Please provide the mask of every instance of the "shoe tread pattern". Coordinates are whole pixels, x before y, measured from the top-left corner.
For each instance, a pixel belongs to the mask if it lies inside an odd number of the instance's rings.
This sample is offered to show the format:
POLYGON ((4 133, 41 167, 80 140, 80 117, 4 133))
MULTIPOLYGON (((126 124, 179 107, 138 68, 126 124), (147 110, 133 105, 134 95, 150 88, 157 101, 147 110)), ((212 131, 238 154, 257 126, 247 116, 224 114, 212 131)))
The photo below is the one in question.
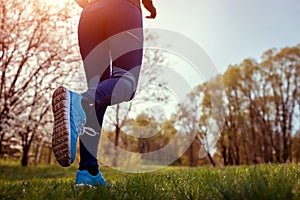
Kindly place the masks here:
POLYGON ((54 116, 54 125, 52 137, 52 148, 57 161, 61 166, 66 167, 70 166, 71 165, 70 160, 70 154, 71 156, 70 147, 69 135, 68 124, 67 114, 68 116, 68 110, 66 106, 68 91, 63 87, 58 87, 53 94, 52 101, 52 108, 54 116))

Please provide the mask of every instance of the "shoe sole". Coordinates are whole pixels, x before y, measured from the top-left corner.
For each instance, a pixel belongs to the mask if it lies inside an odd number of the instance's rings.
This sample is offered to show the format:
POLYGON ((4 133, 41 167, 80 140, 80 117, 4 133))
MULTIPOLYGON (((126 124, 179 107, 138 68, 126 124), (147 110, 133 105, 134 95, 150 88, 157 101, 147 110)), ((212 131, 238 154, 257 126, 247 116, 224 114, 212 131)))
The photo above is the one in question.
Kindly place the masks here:
POLYGON ((70 140, 71 142, 70 123, 69 125, 70 119, 70 95, 66 88, 65 88, 61 86, 54 91, 52 98, 52 109, 54 116, 54 125, 52 139, 52 148, 57 161, 61 166, 66 167, 70 166, 71 164, 71 147, 70 140))

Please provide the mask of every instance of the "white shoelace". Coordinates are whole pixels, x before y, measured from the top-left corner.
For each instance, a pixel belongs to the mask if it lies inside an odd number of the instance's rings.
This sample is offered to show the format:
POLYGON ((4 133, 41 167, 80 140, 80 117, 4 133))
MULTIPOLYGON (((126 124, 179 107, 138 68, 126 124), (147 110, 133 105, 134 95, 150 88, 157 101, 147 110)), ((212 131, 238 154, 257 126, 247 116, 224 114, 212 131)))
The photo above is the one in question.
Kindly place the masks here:
POLYGON ((74 118, 78 117, 76 118, 80 117, 80 123, 75 123, 76 129, 77 131, 79 128, 79 132, 78 136, 80 136, 86 134, 90 136, 95 136, 101 134, 97 132, 93 129, 94 128, 88 127, 83 126, 85 125, 86 121, 80 114, 79 116, 77 112, 75 112, 76 117, 74 118))
POLYGON ((100 134, 93 129, 94 128, 88 127, 82 127, 80 131, 79 135, 83 135, 86 134, 90 136, 95 136, 100 134))

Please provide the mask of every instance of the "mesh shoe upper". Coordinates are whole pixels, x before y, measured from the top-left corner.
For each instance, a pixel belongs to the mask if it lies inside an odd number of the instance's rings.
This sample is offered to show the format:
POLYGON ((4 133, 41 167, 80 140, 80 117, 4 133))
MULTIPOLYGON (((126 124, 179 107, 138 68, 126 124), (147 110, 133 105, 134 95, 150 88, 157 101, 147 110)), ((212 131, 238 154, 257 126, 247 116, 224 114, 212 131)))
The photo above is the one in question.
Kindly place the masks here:
POLYGON ((108 182, 103 178, 102 174, 99 169, 99 173, 95 176, 90 175, 88 171, 87 170, 83 170, 81 171, 77 171, 76 180, 75 179, 75 184, 79 186, 84 185, 96 186, 100 185, 109 186, 108 182))
POLYGON ((70 129, 71 135, 70 133, 71 149, 71 164, 74 161, 76 153, 76 144, 78 136, 79 135, 80 135, 83 129, 83 127, 86 121, 86 116, 81 104, 82 95, 79 94, 71 91, 69 91, 70 95, 70 129))

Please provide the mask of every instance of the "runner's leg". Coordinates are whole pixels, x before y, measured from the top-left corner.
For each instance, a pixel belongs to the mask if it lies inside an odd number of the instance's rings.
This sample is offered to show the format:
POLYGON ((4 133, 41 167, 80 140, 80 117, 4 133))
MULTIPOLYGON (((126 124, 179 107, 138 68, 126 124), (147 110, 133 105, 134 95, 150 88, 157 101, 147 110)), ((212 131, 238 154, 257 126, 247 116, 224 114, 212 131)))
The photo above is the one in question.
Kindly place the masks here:
MULTIPOLYGON (((134 28, 141 28, 142 24, 141 13, 139 9, 126 1, 116 1, 112 0, 104 6, 101 6, 103 2, 94 4, 83 11, 79 25, 79 39, 80 51, 84 62, 84 66, 88 83, 88 91, 82 94, 85 100, 85 104, 95 104, 97 119, 94 112, 87 112, 87 122, 86 126, 93 128, 96 132, 100 133, 105 112, 107 106, 131 99, 135 91, 142 61, 142 48, 143 40, 142 29, 133 33, 128 32, 122 40, 110 40, 106 43, 102 44, 109 37, 124 31, 127 31, 134 28), (113 72, 111 76, 108 69, 110 56, 110 52, 113 60, 113 72), (118 57, 118 52, 131 48, 135 50, 118 57), (133 44, 135 47, 127 46, 133 44), (99 84, 94 83, 100 80, 99 84)), ((85 166, 94 165, 98 166, 97 161, 97 152, 100 134, 92 136, 86 134, 80 137, 80 168, 84 168, 85 166)))

